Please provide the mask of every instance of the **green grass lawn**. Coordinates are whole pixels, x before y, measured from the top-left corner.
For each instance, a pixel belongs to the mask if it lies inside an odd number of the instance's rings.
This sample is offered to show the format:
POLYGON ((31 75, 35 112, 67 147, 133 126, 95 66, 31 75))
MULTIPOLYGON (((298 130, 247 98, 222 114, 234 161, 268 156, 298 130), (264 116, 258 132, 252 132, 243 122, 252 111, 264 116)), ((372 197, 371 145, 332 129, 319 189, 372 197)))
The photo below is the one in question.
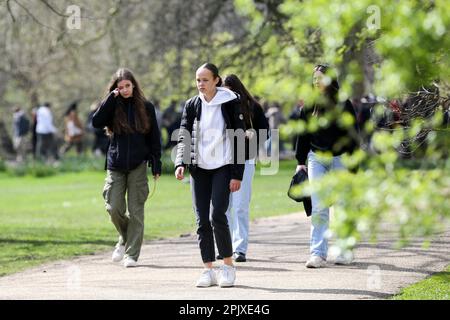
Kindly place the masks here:
MULTIPOLYGON (((23 177, 12 177, 4 173, 0 173, 0 276, 17 272, 50 261, 99 252, 112 249, 117 239, 117 234, 105 209, 101 194, 104 182, 105 172, 80 172, 78 173, 66 173, 43 178, 27 176, 23 177)), ((163 175, 157 183, 155 195, 146 202, 145 240, 176 236, 182 234, 195 232, 195 220, 192 207, 189 185, 178 181, 171 175, 163 175)), ((279 215, 303 210, 302 206, 289 199, 286 194, 295 166, 293 161, 280 162, 280 171, 275 176, 261 176, 257 168, 254 180, 251 207, 251 218, 279 215)), ((394 299, 450 299, 450 265, 445 271, 432 276, 401 291, 394 299)), ((151 180, 150 189, 154 188, 151 180)))
POLYGON ((405 288, 397 295, 396 295, 391 299, 396 300, 450 300, 450 266, 448 266, 443 272, 437 273, 431 276, 424 280, 405 288))
MULTIPOLYGON (((26 177, 11 177, 5 174, 0 174, 0 276, 20 271, 26 268, 50 261, 112 249, 117 239, 117 234, 104 207, 102 195, 105 172, 81 172, 61 174, 44 178, 26 177)), ((158 180, 155 195, 146 202, 145 240, 175 236, 185 233, 195 232, 195 222, 189 185, 178 181, 171 175, 165 175, 158 180)), ((251 218, 285 214, 302 210, 302 206, 289 199, 286 194, 295 166, 293 161, 281 163, 282 167, 276 176, 261 176, 257 168, 254 181, 251 208, 251 218)), ((153 180, 151 180, 150 191, 153 186, 153 180)))

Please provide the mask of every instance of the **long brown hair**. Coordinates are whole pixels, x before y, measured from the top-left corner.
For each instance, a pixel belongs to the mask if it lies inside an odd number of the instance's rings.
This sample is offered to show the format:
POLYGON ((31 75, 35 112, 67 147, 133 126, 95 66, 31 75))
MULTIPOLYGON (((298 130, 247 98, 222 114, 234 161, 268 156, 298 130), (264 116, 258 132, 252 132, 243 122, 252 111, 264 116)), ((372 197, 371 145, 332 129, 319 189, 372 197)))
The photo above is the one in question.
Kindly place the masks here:
MULTIPOLYGON (((331 82, 325 87, 324 95, 327 100, 326 102, 335 105, 338 103, 338 99, 339 85, 337 78, 335 76, 331 76, 331 82)), ((329 64, 319 64, 314 67, 313 74, 318 71, 325 75, 331 70, 329 64)), ((325 111, 325 105, 321 104, 314 103, 313 116, 319 116, 325 111)), ((314 84, 311 85, 314 87, 314 84)))
POLYGON ((233 74, 229 74, 224 79, 224 86, 229 87, 233 91, 239 94, 243 109, 243 113, 245 121, 247 128, 252 127, 251 120, 253 117, 253 109, 258 107, 262 109, 260 105, 256 100, 249 92, 245 87, 237 75, 233 74))
POLYGON ((121 68, 116 71, 107 87, 107 94, 117 88, 119 82, 123 80, 129 80, 133 86, 133 93, 131 98, 131 102, 135 109, 134 116, 135 114, 134 120, 135 126, 131 127, 123 110, 124 100, 119 93, 117 100, 118 105, 115 111, 112 128, 108 127, 106 131, 108 136, 110 136, 114 133, 119 134, 128 134, 136 132, 144 134, 148 133, 150 130, 150 120, 145 107, 145 102, 146 100, 142 91, 132 72, 129 69, 121 68))

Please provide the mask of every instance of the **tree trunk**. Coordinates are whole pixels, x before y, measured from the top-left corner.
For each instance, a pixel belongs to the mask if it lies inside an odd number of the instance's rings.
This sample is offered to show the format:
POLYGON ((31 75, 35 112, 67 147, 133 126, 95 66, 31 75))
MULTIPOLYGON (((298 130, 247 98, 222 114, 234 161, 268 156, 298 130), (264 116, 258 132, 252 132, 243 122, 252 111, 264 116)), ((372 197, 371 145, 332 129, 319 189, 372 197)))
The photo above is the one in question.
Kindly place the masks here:
POLYGON ((10 135, 9 135, 5 125, 4 121, 0 121, 0 158, 3 159, 7 160, 11 160, 15 158, 15 153, 10 135))

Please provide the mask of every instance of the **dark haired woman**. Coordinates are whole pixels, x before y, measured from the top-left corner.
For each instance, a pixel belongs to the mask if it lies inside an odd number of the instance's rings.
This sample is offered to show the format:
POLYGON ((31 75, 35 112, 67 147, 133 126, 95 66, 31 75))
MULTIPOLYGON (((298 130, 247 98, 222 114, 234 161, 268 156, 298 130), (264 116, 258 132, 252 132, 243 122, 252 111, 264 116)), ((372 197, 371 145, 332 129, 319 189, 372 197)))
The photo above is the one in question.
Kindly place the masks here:
POLYGON ((110 139, 106 160, 107 175, 103 192, 106 208, 110 215, 111 219, 119 234, 119 240, 111 258, 115 262, 123 261, 125 267, 135 267, 140 254, 144 231, 144 206, 149 192, 147 174, 147 164, 151 166, 154 179, 158 179, 161 173, 161 151, 160 134, 156 120, 155 109, 151 103, 146 102, 141 88, 130 70, 121 68, 114 75, 108 87, 108 95, 101 103, 92 120, 93 128, 105 128, 110 139))
POLYGON ((196 70, 196 78, 198 94, 186 102, 183 112, 177 148, 176 167, 175 175, 178 180, 183 180, 186 166, 189 165, 193 204, 197 219, 197 231, 202 260, 205 268, 196 284, 197 287, 207 287, 217 284, 216 274, 212 268, 215 260, 215 253, 214 238, 219 252, 224 259, 224 264, 220 269, 218 284, 222 287, 229 287, 234 285, 235 277, 235 270, 232 260, 232 242, 226 214, 229 203, 229 193, 239 191, 244 169, 244 164, 237 161, 237 143, 233 143, 235 130, 241 129, 242 137, 245 129, 239 101, 237 95, 228 89, 220 87, 222 82, 217 67, 207 62, 196 70))
POLYGON ((255 100, 236 75, 231 74, 224 77, 224 87, 228 88, 240 96, 242 110, 244 117, 245 125, 248 130, 245 142, 245 168, 240 190, 230 195, 230 204, 227 213, 233 244, 234 258, 236 262, 245 262, 248 246, 249 222, 249 210, 252 188, 252 182, 255 171, 255 160, 258 154, 258 149, 259 145, 267 140, 269 128, 269 125, 261 105, 255 100))
MULTIPOLYGON (((298 164, 296 170, 307 170, 309 179, 312 182, 320 179, 331 170, 345 170, 341 160, 342 153, 352 153, 358 145, 358 130, 354 108, 349 100, 344 103, 338 103, 338 95, 339 85, 336 78, 331 75, 331 71, 327 65, 318 65, 314 68, 313 79, 313 86, 320 92, 314 107, 308 110, 304 107, 300 115, 300 119, 307 121, 313 117, 325 120, 318 123, 326 123, 314 132, 306 132, 298 136, 296 147, 296 157, 298 164), (345 127, 339 119, 346 113, 353 118, 353 126, 345 127), (306 160, 309 165, 306 167, 306 160)), ((329 224, 329 208, 322 204, 317 194, 313 192, 311 196, 312 206, 310 249, 310 257, 306 263, 307 268, 320 268, 326 265, 328 250, 327 232, 329 224)), ((350 264, 353 258, 351 252, 344 252, 336 257, 335 264, 350 264)))

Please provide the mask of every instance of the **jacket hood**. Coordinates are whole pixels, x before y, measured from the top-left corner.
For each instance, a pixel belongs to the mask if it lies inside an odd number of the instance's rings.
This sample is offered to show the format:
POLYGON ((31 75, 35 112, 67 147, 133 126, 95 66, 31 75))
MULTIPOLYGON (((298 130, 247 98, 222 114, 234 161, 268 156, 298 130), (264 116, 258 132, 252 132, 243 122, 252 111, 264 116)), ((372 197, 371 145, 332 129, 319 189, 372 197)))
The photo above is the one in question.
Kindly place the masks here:
POLYGON ((208 106, 219 105, 233 100, 237 98, 237 95, 232 91, 226 88, 221 87, 217 87, 217 91, 216 94, 211 101, 207 102, 204 97, 202 93, 198 94, 203 103, 208 106))

